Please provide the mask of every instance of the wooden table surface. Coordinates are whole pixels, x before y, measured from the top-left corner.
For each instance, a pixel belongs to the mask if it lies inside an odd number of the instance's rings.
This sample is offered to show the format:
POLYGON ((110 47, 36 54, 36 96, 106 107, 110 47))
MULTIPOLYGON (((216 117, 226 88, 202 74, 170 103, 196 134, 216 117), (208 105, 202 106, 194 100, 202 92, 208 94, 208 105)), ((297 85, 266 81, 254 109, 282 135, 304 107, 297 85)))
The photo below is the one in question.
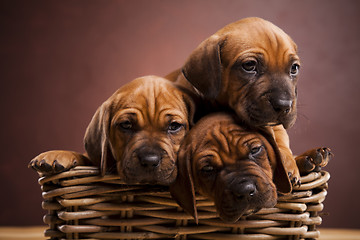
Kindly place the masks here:
MULTIPOLYGON (((42 235, 47 226, 37 226, 35 227, 0 227, 0 240, 42 240, 47 239, 42 235)), ((360 240, 360 229, 320 229, 321 235, 320 240, 360 240)))

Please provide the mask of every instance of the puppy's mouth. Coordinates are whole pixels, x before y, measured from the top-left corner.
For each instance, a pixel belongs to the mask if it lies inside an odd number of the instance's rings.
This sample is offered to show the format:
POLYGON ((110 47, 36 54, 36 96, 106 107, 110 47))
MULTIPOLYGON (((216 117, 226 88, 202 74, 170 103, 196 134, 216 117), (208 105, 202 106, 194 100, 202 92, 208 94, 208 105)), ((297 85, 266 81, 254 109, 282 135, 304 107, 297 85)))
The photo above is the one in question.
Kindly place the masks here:
POLYGON ((276 189, 275 186, 266 180, 255 176, 255 178, 243 179, 245 178, 241 177, 237 177, 244 180, 239 181, 235 181, 229 182, 225 181, 225 187, 219 189, 222 189, 215 194, 219 197, 215 197, 215 204, 220 217, 223 221, 233 223, 239 220, 241 217, 250 215, 257 212, 261 209, 275 206, 277 199, 276 189))
POLYGON ((258 198, 248 201, 249 200, 244 200, 234 199, 229 201, 229 199, 225 201, 226 197, 225 197, 223 202, 217 210, 219 212, 219 216, 222 220, 226 222, 233 223, 237 222, 240 218, 249 216, 257 212, 263 208, 266 207, 272 207, 276 204, 275 202, 271 201, 264 203, 258 203, 261 202, 258 198))
POLYGON ((252 106, 247 109, 246 114, 247 112, 245 119, 248 119, 249 123, 254 126, 260 127, 267 126, 274 126, 282 124, 286 128, 290 128, 288 127, 292 126, 296 119, 296 112, 295 110, 291 110, 288 112, 281 112, 279 113, 271 109, 271 106, 262 110, 259 108, 252 106))
POLYGON ((251 214, 251 210, 244 209, 240 210, 236 208, 232 208, 226 209, 222 208, 224 209, 218 210, 219 214, 219 216, 224 222, 233 223, 237 222, 241 217, 246 216, 245 213, 250 213, 248 214, 249 216, 251 214))
POLYGON ((158 172, 145 171, 141 171, 141 170, 137 172, 132 171, 128 171, 124 174, 125 176, 125 181, 129 184, 141 184, 160 185, 169 186, 175 179, 177 174, 177 170, 175 167, 170 169, 164 174, 162 174, 158 172))
POLYGON ((272 126, 270 127, 275 126, 282 124, 281 122, 270 122, 265 125, 267 126, 272 126))

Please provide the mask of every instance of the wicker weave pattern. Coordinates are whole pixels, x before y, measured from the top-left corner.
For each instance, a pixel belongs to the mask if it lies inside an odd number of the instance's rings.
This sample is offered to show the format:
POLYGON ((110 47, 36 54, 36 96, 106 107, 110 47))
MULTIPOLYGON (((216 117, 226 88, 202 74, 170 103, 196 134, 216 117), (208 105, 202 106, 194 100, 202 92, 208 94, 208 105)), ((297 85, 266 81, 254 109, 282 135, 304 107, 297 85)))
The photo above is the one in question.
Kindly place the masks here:
POLYGON ((196 225, 193 219, 181 209, 171 197, 166 187, 141 185, 126 185, 116 176, 110 176, 100 177, 98 168, 93 167, 77 167, 69 171, 53 176, 38 179, 43 191, 43 208, 49 211, 44 217, 44 222, 49 225, 49 229, 44 234, 51 239, 170 239, 281 239, 315 239, 319 237, 319 232, 315 227, 321 224, 322 220, 318 214, 323 208, 323 202, 326 196, 327 183, 330 177, 329 173, 325 172, 310 174, 301 178, 302 186, 295 189, 291 195, 279 197, 278 204, 273 208, 263 209, 255 214, 245 217, 233 224, 224 223, 217 216, 213 203, 202 196, 197 196, 197 205, 200 224, 196 225))

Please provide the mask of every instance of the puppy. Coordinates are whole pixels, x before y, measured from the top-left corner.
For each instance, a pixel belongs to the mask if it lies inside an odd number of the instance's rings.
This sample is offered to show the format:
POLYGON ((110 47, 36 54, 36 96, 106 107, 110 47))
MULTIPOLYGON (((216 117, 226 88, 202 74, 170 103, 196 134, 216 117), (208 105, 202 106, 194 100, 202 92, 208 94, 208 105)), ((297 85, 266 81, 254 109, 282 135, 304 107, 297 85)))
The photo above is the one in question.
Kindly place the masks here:
MULTIPOLYGON (((300 175, 290 148, 288 135, 285 129, 289 128, 295 123, 297 112, 297 84, 300 66, 300 61, 297 51, 297 47, 293 40, 282 30, 273 24, 260 18, 245 18, 226 26, 202 42, 191 54, 181 69, 174 71, 166 77, 181 84, 198 95, 204 101, 213 103, 207 111, 220 110, 227 108, 232 109, 240 119, 250 126, 259 127, 267 127, 272 133, 283 156, 285 167, 293 184, 300 184, 300 175)), ((314 162, 308 162, 315 167, 320 165, 314 162)), ((200 101, 199 105, 206 105, 200 101)))
POLYGON ((221 219, 227 222, 236 222, 242 215, 258 211, 262 208, 275 206, 277 199, 277 191, 287 193, 291 187, 285 170, 276 144, 269 133, 255 131, 238 125, 231 115, 223 113, 216 113, 203 118, 193 127, 187 135, 179 151, 178 164, 178 175, 176 180, 170 187, 170 191, 173 197, 183 209, 193 216, 197 220, 197 213, 195 197, 195 191, 213 200, 218 213, 221 219))
MULTIPOLYGON (((180 144, 191 125, 194 111, 194 105, 190 97, 173 83, 163 78, 152 76, 147 76, 136 79, 120 88, 106 101, 99 107, 92 119, 86 131, 84 141, 87 155, 92 164, 101 168, 101 174, 117 172, 126 183, 141 183, 169 185, 177 176, 176 159, 180 144)), ((88 158, 77 153, 66 151, 51 151, 41 154, 32 160, 29 165, 39 172, 52 174, 84 163, 88 158)))
POLYGON ((229 24, 201 43, 190 55, 182 68, 169 75, 168 78, 179 81, 183 84, 192 83, 189 87, 194 89, 206 99, 215 101, 218 105, 231 107, 241 119, 253 126, 258 126, 282 124, 286 128, 292 126, 296 118, 296 87, 300 64, 296 45, 290 37, 278 27, 269 22, 259 18, 246 18, 239 21, 229 24))

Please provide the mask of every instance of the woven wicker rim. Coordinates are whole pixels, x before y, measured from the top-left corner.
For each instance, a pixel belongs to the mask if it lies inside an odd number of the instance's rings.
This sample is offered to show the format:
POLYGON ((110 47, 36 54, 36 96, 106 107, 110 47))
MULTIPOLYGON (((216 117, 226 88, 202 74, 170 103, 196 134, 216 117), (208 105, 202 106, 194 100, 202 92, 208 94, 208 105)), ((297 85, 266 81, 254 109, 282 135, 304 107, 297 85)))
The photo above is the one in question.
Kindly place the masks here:
POLYGON ((96 167, 80 166, 68 171, 52 176, 39 178, 39 183, 42 187, 44 201, 42 207, 49 211, 44 217, 44 222, 50 226, 45 235, 53 239, 167 239, 280 239, 284 238, 291 239, 319 238, 319 232, 315 227, 321 224, 322 220, 318 213, 323 210, 323 202, 327 194, 327 183, 330 177, 329 173, 324 171, 311 173, 301 178, 302 186, 294 188, 291 194, 283 196, 279 196, 277 205, 273 208, 262 209, 255 214, 244 217, 235 223, 225 223, 218 218, 213 202, 197 194, 197 204, 199 219, 199 225, 195 224, 193 218, 184 212, 171 197, 167 187, 150 185, 127 185, 116 175, 99 176, 99 171, 96 167))

